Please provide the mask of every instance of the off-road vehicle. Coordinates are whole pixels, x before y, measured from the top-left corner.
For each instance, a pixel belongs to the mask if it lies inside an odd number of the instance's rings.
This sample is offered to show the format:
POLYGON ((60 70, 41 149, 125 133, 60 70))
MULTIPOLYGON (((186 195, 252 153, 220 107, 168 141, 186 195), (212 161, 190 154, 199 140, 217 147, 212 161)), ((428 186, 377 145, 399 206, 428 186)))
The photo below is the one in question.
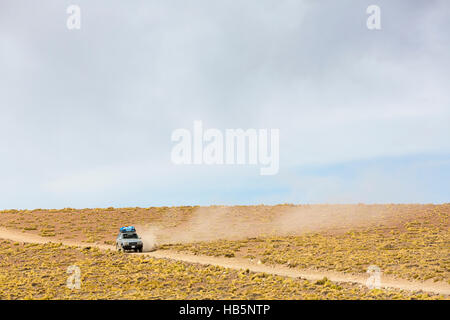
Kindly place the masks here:
POLYGON ((119 251, 129 251, 142 252, 143 248, 143 243, 141 239, 136 232, 135 227, 131 226, 126 227, 122 227, 119 229, 119 233, 116 240, 116 249, 119 251))

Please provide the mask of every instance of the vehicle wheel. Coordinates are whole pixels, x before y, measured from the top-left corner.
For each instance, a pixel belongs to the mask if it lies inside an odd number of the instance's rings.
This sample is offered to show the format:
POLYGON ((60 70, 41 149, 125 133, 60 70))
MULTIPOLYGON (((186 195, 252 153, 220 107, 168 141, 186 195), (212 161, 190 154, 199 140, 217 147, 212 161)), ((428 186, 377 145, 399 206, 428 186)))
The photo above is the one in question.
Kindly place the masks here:
POLYGON ((116 249, 119 253, 120 252, 124 250, 117 244, 116 245, 116 249))
POLYGON ((142 250, 144 249, 140 248, 137 250, 142 253, 144 251, 142 250))

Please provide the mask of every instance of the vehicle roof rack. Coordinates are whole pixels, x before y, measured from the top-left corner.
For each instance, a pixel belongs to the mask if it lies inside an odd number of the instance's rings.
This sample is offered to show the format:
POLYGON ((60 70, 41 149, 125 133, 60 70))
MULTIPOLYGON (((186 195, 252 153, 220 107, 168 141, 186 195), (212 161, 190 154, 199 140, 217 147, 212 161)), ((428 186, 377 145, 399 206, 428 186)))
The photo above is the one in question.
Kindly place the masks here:
POLYGON ((120 230, 121 233, 130 232, 136 232, 136 230, 134 226, 128 226, 124 227, 121 227, 120 230))

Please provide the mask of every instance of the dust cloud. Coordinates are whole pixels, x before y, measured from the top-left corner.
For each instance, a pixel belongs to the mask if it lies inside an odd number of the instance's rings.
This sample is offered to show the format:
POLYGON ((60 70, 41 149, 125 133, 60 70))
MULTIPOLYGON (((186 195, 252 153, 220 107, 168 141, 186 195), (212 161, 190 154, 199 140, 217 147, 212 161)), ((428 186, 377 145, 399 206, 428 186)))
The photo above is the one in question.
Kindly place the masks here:
POLYGON ((175 215, 157 224, 137 227, 139 234, 144 241, 144 251, 150 251, 163 244, 185 243, 220 240, 220 239, 233 240, 265 236, 275 236, 298 235, 303 233, 323 231, 342 232, 354 227, 365 227, 376 224, 381 225, 393 218, 392 210, 389 210, 389 205, 294 205, 262 206, 238 206, 230 207, 222 206, 200 207, 188 215, 184 214, 175 215))

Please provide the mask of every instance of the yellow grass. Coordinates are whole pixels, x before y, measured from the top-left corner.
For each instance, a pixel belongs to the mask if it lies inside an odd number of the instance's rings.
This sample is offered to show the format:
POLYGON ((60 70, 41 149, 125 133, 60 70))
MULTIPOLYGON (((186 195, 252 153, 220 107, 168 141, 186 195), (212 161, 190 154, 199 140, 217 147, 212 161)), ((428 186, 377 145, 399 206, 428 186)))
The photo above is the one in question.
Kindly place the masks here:
POLYGON ((326 279, 314 282, 245 271, 236 271, 214 266, 203 266, 133 255, 95 249, 82 249, 55 244, 21 244, 8 241, 0 241, 0 299, 441 299, 441 296, 417 293, 413 294, 396 290, 370 290, 362 286, 334 283, 326 279), (77 265, 81 271, 81 289, 66 288, 67 268, 71 265, 77 265))
POLYGON ((425 211, 410 221, 405 221, 397 225, 349 230, 344 232, 307 233, 302 235, 261 237, 241 240, 223 240, 171 245, 166 245, 161 248, 208 255, 231 257, 241 257, 260 260, 266 264, 273 264, 286 265, 293 268, 308 269, 330 270, 353 273, 365 273, 369 265, 376 265, 381 268, 383 273, 410 280, 424 280, 445 281, 450 283, 450 240, 449 223, 450 211, 439 207, 425 211))

